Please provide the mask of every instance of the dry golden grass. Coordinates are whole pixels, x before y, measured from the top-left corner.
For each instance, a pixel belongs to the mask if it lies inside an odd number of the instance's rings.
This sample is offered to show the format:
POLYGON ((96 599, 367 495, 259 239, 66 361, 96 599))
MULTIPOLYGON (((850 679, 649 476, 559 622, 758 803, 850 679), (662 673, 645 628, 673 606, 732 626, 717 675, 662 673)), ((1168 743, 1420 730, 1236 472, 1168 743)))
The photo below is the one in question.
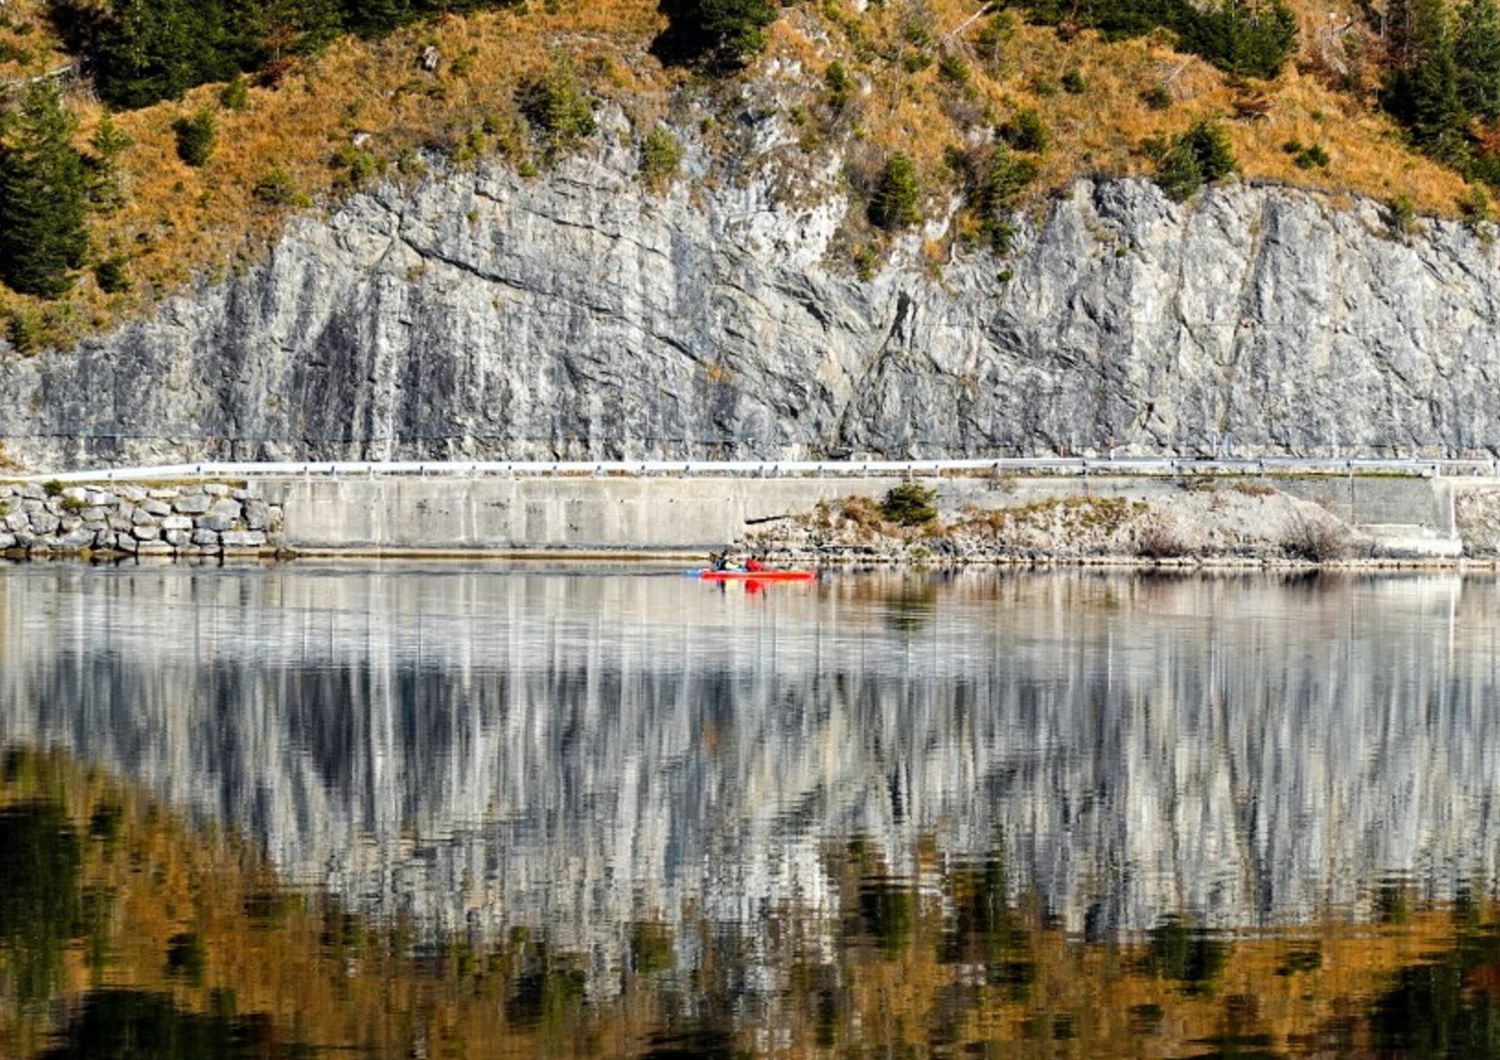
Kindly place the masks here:
POLYGON ((1147 137, 1177 133, 1202 116, 1225 119, 1244 178, 1386 198, 1406 193, 1420 211, 1451 215, 1466 184, 1458 175, 1406 149, 1398 128, 1385 116, 1349 94, 1332 89, 1292 65, 1275 81, 1247 89, 1200 59, 1176 53, 1152 37, 1110 43, 1087 31, 1066 40, 1053 28, 1018 25, 996 76, 988 74, 972 49, 982 22, 947 40, 978 8, 974 0, 926 0, 924 22, 937 43, 921 49, 902 36, 912 5, 891 4, 860 18, 834 0, 819 10, 800 8, 777 25, 774 49, 819 72, 837 57, 867 83, 857 116, 861 132, 882 151, 904 150, 916 158, 930 188, 947 184, 944 148, 960 145, 989 124, 1029 107, 1041 114, 1051 136, 1036 190, 1054 192, 1081 174, 1126 175, 1151 171, 1139 147, 1147 137), (935 56, 947 49, 966 56, 972 77, 966 90, 944 77, 937 63, 911 74, 902 60, 921 50, 935 56), (861 21, 880 56, 865 65, 855 61, 845 33, 829 22, 832 9, 845 21, 861 21), (1332 158, 1326 169, 1300 170, 1281 147, 1293 138, 1322 145, 1332 158), (1264 118, 1235 119, 1236 99, 1262 94, 1269 105, 1264 118), (1166 111, 1151 110, 1142 93, 1167 81, 1175 103, 1166 111), (1087 88, 1075 96, 1057 86, 1068 70, 1081 72, 1087 88))
POLYGON ((11 0, 0 7, 0 83, 43 75, 67 66, 72 61, 56 38, 46 14, 46 0, 11 0))
MULTIPOLYGON (((1404 148, 1398 129, 1370 105, 1291 67, 1273 83, 1247 90, 1205 63, 1148 38, 1111 43, 1088 31, 1066 40, 1053 29, 1018 24, 993 77, 973 52, 981 21, 955 34, 978 9, 978 0, 895 0, 859 14, 848 0, 786 6, 767 51, 738 86, 701 80, 692 92, 710 103, 757 92, 802 124, 795 153, 848 152, 852 171, 870 173, 890 151, 904 150, 916 160, 929 196, 928 215, 945 213, 956 183, 944 152, 985 139, 994 124, 1027 107, 1039 111, 1052 139, 1031 195, 1038 200, 1081 174, 1128 175, 1151 169, 1139 146, 1148 137, 1178 132, 1200 116, 1225 116, 1244 178, 1388 198, 1404 193, 1420 211, 1453 214, 1463 179, 1404 148), (832 114, 823 73, 834 59, 843 62, 858 85, 843 114, 832 114), (1281 146, 1290 139, 1322 146, 1332 158, 1326 169, 1299 170, 1281 146), (1234 104, 1249 91, 1264 95, 1266 115, 1253 120, 1233 120, 1234 104), (938 59, 949 52, 965 57, 972 76, 965 86, 943 75, 938 59), (1169 110, 1151 110, 1141 93, 1166 80, 1175 99, 1169 110), (1087 83, 1081 95, 1047 88, 1075 68, 1087 83), (912 25, 924 26, 930 39, 913 44, 912 25)), ((356 139, 387 167, 414 148, 459 149, 459 154, 508 153, 521 165, 526 151, 514 133, 516 85, 522 77, 565 55, 597 94, 615 99, 648 130, 690 75, 663 69, 647 50, 663 23, 655 0, 562 0, 551 12, 539 4, 412 27, 380 42, 344 41, 295 70, 275 89, 253 88, 247 111, 219 110, 219 150, 202 170, 178 162, 171 126, 176 117, 217 100, 220 86, 203 86, 184 99, 121 115, 116 120, 137 141, 121 160, 129 195, 125 209, 92 222, 98 257, 126 256, 134 286, 128 294, 106 296, 87 274, 67 300, 45 304, 0 291, 0 317, 19 314, 59 341, 138 313, 197 275, 217 279, 257 259, 284 225, 289 210, 257 203, 252 189, 273 168, 285 169, 307 201, 326 204, 348 178, 333 156, 356 139), (430 42, 445 60, 435 75, 422 72, 415 59, 430 42)), ((40 68, 60 59, 37 13, 44 0, 13 0, 11 22, 32 22, 40 68)), ((97 104, 79 97, 82 143, 103 113, 97 104)), ((872 237, 852 214, 850 248, 872 237)), ((1303 10, 1308 39, 1325 10, 1303 10)), ((931 267, 941 267, 947 247, 928 247, 931 267)), ((25 72, 0 63, 0 76, 25 72)))

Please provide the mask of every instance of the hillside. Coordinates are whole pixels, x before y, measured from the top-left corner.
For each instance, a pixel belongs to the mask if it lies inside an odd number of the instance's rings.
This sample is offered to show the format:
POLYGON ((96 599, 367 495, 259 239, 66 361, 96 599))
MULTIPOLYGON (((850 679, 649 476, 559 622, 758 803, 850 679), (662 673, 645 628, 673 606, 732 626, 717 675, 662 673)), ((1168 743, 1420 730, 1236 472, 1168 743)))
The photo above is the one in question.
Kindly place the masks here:
MULTIPOLYGON (((130 143, 114 157, 119 203, 88 213, 88 267, 68 273, 72 288, 52 299, 0 291, 11 344, 31 351, 104 330, 194 282, 213 284, 261 262, 292 214, 326 212, 360 188, 391 181, 413 188, 430 169, 496 164, 545 184, 568 154, 598 152, 604 137, 617 137, 643 160, 642 178, 653 195, 764 183, 783 204, 843 203, 822 264, 835 273, 870 276, 903 235, 872 226, 869 207, 892 155, 910 155, 924 256, 938 273, 957 257, 1005 251, 1013 225, 994 216, 1041 203, 1077 178, 1151 174, 1163 143, 1205 117, 1223 122, 1242 180, 1303 186, 1409 204, 1417 211, 1450 215, 1478 201, 1456 166, 1434 162, 1376 101, 1375 33, 1353 5, 1298 5, 1295 54, 1271 80, 1242 77, 1175 49, 1183 35, 1163 28, 1134 36, 1083 28, 1079 12, 989 11, 973 0, 831 0, 780 7, 760 51, 737 73, 663 63, 652 50, 669 23, 653 0, 564 0, 427 18, 384 35, 340 35, 232 85, 215 81, 139 109, 107 108, 90 90, 97 61, 68 55, 47 0, 11 0, 0 13, 0 77, 14 83, 69 67, 67 106, 80 119, 73 140, 88 155, 105 117, 130 143), (623 125, 601 132, 549 130, 535 108, 538 83, 546 104, 623 115, 623 125), (210 112, 217 143, 199 166, 183 161, 176 122, 210 112), (997 149, 1024 163, 998 191, 982 179, 997 149)), ((1470 131, 1481 154, 1487 141, 1479 122, 1470 131)))

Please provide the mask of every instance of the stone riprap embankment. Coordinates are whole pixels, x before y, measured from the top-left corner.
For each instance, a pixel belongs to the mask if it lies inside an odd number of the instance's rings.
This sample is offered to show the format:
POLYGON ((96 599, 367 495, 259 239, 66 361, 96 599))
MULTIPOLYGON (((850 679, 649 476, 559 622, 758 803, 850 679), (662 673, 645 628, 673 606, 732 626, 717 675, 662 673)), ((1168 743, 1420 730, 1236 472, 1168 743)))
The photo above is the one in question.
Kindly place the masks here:
POLYGON ((195 483, 154 488, 136 485, 69 486, 22 483, 0 485, 0 551, 9 553, 150 556, 193 556, 274 552, 283 517, 282 509, 243 489, 222 483, 195 483))

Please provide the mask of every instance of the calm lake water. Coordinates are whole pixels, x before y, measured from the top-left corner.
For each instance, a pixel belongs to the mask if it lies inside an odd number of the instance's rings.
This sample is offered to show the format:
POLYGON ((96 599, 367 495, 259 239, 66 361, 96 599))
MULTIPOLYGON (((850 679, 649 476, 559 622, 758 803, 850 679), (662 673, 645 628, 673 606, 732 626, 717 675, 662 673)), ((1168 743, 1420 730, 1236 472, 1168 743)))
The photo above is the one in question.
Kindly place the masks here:
POLYGON ((0 1056, 856 1056, 1500 1055, 1500 582, 1461 577, 1178 577, 1075 574, 848 576, 751 592, 641 571, 299 566, 216 570, 40 565, 0 571, 0 1056))

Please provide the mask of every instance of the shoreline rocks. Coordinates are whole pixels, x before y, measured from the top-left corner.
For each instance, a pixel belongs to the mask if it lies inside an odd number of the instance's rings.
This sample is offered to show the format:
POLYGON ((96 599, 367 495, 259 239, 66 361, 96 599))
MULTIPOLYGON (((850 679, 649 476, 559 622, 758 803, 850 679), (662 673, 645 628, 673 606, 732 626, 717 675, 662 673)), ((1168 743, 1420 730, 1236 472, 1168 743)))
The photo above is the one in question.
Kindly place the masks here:
POLYGON ((741 539, 735 549, 742 554, 757 554, 772 565, 911 566, 942 567, 985 566, 1280 567, 1299 568, 1457 565, 1468 557, 1413 556, 1383 546, 1381 542, 1315 504, 1263 486, 1244 483, 1223 488, 1193 482, 1181 494, 1148 500, 1092 496, 1055 497, 1023 504, 942 512, 920 525, 903 526, 889 518, 875 499, 855 495, 792 517, 741 539))
POLYGON ((135 484, 67 486, 31 483, 0 483, 0 552, 11 555, 186 556, 259 555, 275 552, 284 514, 279 506, 271 505, 244 488, 216 482, 149 488, 135 484))

